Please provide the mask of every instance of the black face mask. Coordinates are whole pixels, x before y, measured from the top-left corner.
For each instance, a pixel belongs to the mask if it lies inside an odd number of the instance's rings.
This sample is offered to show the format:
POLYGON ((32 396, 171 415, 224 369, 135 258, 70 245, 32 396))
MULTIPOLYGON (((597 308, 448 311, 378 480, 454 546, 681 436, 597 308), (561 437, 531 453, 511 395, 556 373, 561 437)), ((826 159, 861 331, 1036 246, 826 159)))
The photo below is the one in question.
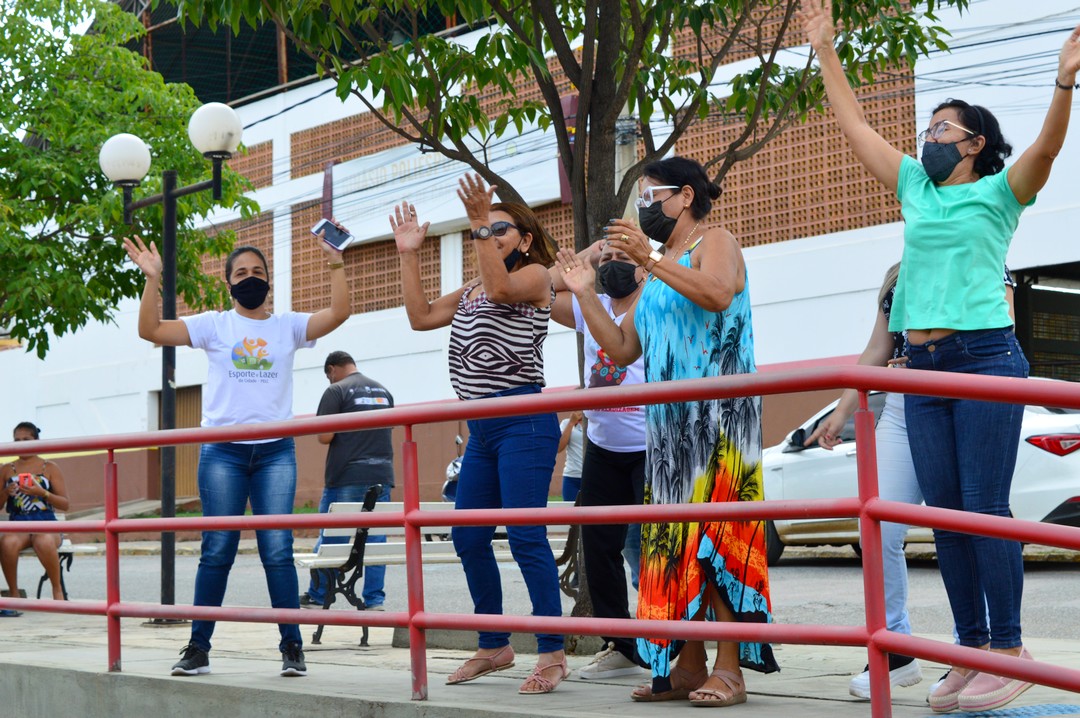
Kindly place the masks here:
POLYGON ((662 201, 655 201, 650 206, 638 209, 640 225, 646 236, 660 243, 666 243, 670 237, 677 223, 677 218, 668 217, 663 211, 662 201))
POLYGON ((521 256, 521 252, 516 248, 504 259, 504 264, 508 273, 513 271, 521 256))
POLYGON ((957 147, 957 143, 936 143, 928 142, 923 146, 921 162, 928 177, 936 183, 945 182, 963 159, 957 147))
POLYGON ((269 283, 259 277, 251 276, 234 285, 230 285, 230 294, 244 309, 253 310, 264 304, 270 288, 269 283))
POLYGON ((640 283, 636 276, 637 265, 626 262, 613 260, 601 265, 598 270, 599 279, 602 287, 609 296, 617 299, 627 297, 636 291, 640 283))

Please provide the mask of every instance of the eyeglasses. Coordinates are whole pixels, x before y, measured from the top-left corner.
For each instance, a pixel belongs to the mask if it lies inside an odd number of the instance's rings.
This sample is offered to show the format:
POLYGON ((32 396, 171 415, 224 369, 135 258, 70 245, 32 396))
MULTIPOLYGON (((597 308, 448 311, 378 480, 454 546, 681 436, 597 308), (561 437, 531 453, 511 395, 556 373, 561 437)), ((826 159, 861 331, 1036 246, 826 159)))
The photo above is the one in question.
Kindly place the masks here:
POLYGON ((950 127, 958 129, 973 137, 977 136, 977 133, 973 131, 947 120, 941 120, 917 135, 917 141, 920 146, 929 140, 937 141, 947 132, 950 127))
POLYGON ((498 237, 505 236, 509 228, 517 229, 520 233, 520 228, 516 225, 510 222, 504 221, 499 221, 491 224, 490 228, 493 236, 498 237))
MULTIPOLYGON (((635 201, 635 206, 639 209, 645 208, 651 206, 656 200, 654 193, 660 190, 677 190, 682 188, 679 186, 648 186, 635 201)), ((671 198, 674 194, 660 201, 663 202, 671 198)))

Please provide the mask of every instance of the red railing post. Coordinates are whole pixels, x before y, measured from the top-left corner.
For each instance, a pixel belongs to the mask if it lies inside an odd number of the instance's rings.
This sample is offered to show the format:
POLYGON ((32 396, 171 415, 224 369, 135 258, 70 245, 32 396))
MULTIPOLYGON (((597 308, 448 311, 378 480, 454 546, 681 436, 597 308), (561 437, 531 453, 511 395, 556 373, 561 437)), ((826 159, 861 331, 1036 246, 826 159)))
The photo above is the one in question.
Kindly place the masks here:
POLYGON ((108 668, 109 672, 121 672, 121 665, 120 616, 113 614, 112 610, 120 600, 119 575, 119 537, 109 524, 118 518, 118 484, 117 469, 113 449, 108 449, 105 467, 105 484, 104 488, 105 508, 105 517, 107 616, 108 668))
POLYGON ((887 655, 876 643, 874 637, 877 632, 887 628, 884 597, 884 578, 880 521, 867 516, 866 503, 879 497, 874 415, 868 406, 868 393, 864 390, 859 390, 859 407, 855 413, 858 483, 860 505, 860 540, 862 552, 865 612, 868 637, 867 645, 871 695, 871 715, 875 718, 887 718, 891 716, 891 696, 887 655))
POLYGON ((416 616, 424 611, 424 598, 421 527, 409 521, 410 514, 419 510, 419 477, 417 447, 412 435, 412 425, 405 425, 405 438, 402 455, 405 482, 404 489, 404 530, 406 555, 410 650, 413 700, 426 700, 428 696, 426 661, 426 634, 424 629, 418 627, 415 622, 416 616))

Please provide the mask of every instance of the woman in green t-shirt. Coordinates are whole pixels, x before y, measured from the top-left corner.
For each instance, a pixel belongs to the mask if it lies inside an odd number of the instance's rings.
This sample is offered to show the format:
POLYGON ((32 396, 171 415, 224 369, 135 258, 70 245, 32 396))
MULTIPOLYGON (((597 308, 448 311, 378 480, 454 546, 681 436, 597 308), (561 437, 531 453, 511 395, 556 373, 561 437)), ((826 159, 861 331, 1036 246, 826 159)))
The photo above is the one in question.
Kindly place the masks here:
MULTIPOLYGON (((904 219, 904 252, 888 329, 906 332, 909 367, 922 370, 1025 377, 1029 368, 1013 332, 1000 271, 1022 211, 1034 202, 1065 139, 1080 60, 1080 26, 1074 30, 1062 49, 1049 110, 1035 142, 1006 170, 1003 162, 1013 151, 1003 137, 997 120, 987 109, 952 99, 935 108, 929 127, 918 136, 922 147, 921 163, 894 148, 867 123, 834 47, 835 28, 821 0, 803 0, 801 18, 811 47, 819 59, 827 95, 842 130, 857 158, 881 183, 898 194, 904 219)), ((1023 408, 1019 405, 907 395, 905 402, 908 432, 917 479, 928 505, 991 515, 1009 516, 1009 496, 1023 408)), ((961 645, 1031 659, 1021 641, 1020 614, 1023 580, 1021 545, 1015 541, 935 530, 937 555, 961 645)), ((929 702, 934 711, 987 711, 1008 704, 1032 684, 957 666, 930 693, 929 702)))

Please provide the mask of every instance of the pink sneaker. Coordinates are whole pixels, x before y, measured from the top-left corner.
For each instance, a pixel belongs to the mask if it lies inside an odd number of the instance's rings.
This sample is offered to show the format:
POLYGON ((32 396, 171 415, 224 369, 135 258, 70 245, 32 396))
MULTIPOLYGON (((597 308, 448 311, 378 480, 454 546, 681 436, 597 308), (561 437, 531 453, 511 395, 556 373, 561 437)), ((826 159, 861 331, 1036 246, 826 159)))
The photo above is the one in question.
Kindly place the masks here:
MULTIPOLYGON (((1012 701, 1034 684, 1018 679, 984 673, 980 673, 977 678, 969 682, 958 697, 959 706, 962 710, 972 712, 981 712, 999 708, 1012 701)), ((1026 660, 1034 660, 1030 654, 1025 648, 1019 657, 1026 660)))
POLYGON ((941 713, 952 711, 959 707, 959 697, 968 685, 979 675, 978 671, 971 670, 966 676, 962 675, 956 670, 951 670, 944 678, 936 684, 929 694, 927 701, 933 711, 941 713))

